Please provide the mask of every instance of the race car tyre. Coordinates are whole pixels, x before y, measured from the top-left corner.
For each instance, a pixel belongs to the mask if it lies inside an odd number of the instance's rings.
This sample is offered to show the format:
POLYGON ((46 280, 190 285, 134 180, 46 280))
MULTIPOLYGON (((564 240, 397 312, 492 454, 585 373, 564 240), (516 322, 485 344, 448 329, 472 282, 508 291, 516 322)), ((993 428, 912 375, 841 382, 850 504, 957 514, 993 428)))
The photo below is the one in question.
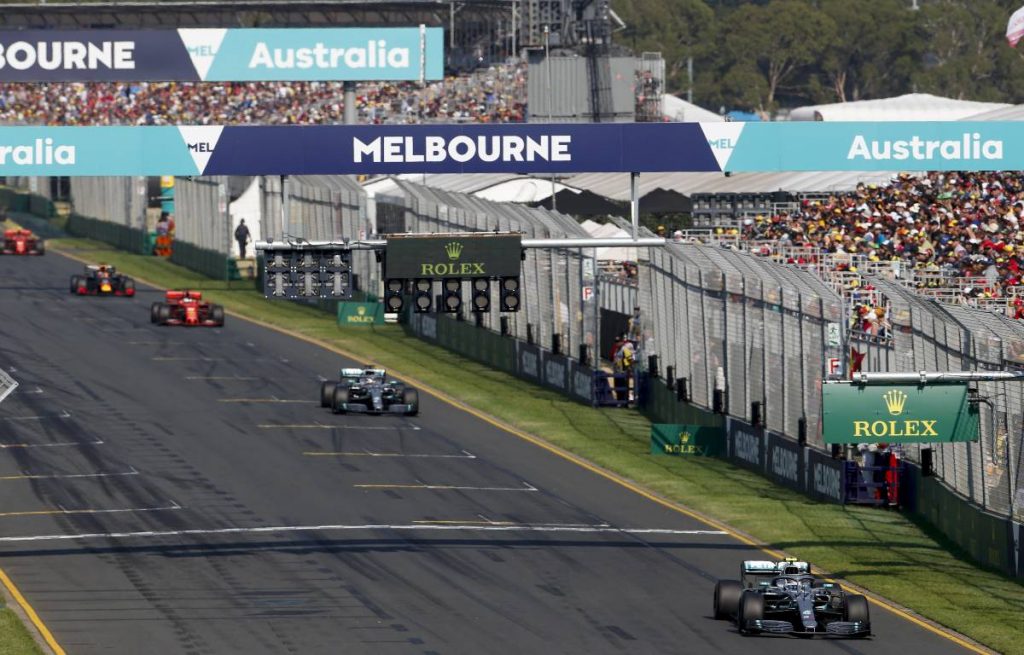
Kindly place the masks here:
POLYGON ((321 383, 321 397, 320 406, 323 408, 331 407, 335 389, 337 386, 337 382, 326 381, 321 383))
POLYGON ((867 600, 864 595, 852 594, 846 595, 846 606, 844 614, 845 620, 851 622, 860 622, 866 624, 870 624, 869 608, 867 600))
POLYGON ((171 308, 169 305, 161 303, 158 310, 157 315, 157 324, 165 324, 171 317, 171 308))
POLYGON ((331 406, 333 414, 345 414, 346 412, 344 405, 349 402, 349 395, 350 389, 346 387, 336 386, 333 394, 331 406))
POLYGON ((403 391, 403 404, 409 405, 411 408, 405 412, 405 416, 416 416, 418 413, 418 391, 415 389, 408 389, 408 388, 403 391))
POLYGON ((713 617, 718 620, 722 620, 729 619, 736 615, 738 611, 740 599, 743 592, 743 586, 741 582, 733 580, 722 580, 716 583, 714 594, 713 617))
POLYGON ((81 278, 77 275, 73 275, 70 279, 70 293, 74 294, 78 292, 79 287, 82 286, 81 278))
POLYGON ((224 310, 222 306, 218 305, 212 305, 210 314, 211 320, 215 322, 217 326, 223 327, 225 320, 224 310))
POLYGON ((159 320, 159 314, 162 303, 158 302, 153 302, 151 305, 151 323, 157 323, 159 320))
POLYGON ((750 621, 763 619, 764 611, 764 600, 762 595, 752 590, 747 590, 742 593, 739 604, 737 615, 737 624, 741 634, 757 634, 760 630, 748 627, 750 621))
POLYGON ((45 255, 45 247, 43 241, 37 241, 35 251, 37 255, 45 255))
POLYGON ((135 284, 133 278, 123 278, 121 285, 121 289, 124 294, 129 296, 134 295, 135 291, 135 284))

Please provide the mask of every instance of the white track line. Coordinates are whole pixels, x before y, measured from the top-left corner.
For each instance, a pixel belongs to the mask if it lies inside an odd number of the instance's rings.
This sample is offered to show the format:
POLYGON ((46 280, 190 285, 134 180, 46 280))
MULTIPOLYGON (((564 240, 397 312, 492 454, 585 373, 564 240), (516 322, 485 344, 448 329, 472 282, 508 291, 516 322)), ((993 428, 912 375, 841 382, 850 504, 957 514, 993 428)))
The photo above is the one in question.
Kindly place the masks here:
POLYGON ((232 398, 218 399, 218 402, 225 403, 281 403, 304 404, 318 404, 320 401, 301 399, 280 399, 276 397, 271 397, 267 398, 232 398))
POLYGON ((38 444, 0 444, 0 449, 29 448, 71 447, 81 447, 88 446, 101 445, 105 442, 102 439, 89 442, 61 442, 38 444))
POLYGON ((208 381, 257 381, 263 379, 258 377, 234 376, 187 376, 183 379, 191 381, 199 380, 208 381))
POLYGON ((8 421, 18 421, 22 420, 26 421, 31 420, 43 420, 55 418, 71 418, 71 413, 66 410, 62 410, 60 414, 41 415, 31 416, 4 417, 0 417, 0 419, 8 421))
POLYGON ((108 472, 77 474, 27 474, 0 476, 0 481, 32 480, 49 479, 71 479, 94 478, 121 477, 140 475, 137 470, 133 469, 125 472, 108 472))
POLYGON ((172 511, 182 510, 181 506, 172 501, 172 504, 168 506, 141 508, 90 509, 67 509, 58 505, 58 509, 39 510, 4 512, 0 513, 0 518, 13 518, 37 516, 66 515, 82 515, 128 513, 138 513, 172 511))
POLYGON ((506 492, 535 492, 539 489, 523 481, 523 487, 486 487, 443 485, 413 484, 356 484, 352 487, 366 489, 394 489, 417 490, 448 490, 471 491, 506 492))
POLYGON ((261 429, 347 429, 363 431, 380 431, 418 430, 422 429, 414 425, 400 427, 382 426, 336 425, 323 424, 318 422, 309 424, 258 424, 257 427, 261 429))
POLYGON ((711 530, 694 530, 627 528, 618 528, 601 525, 518 524, 514 525, 438 524, 415 524, 393 525, 382 524, 350 525, 339 524, 335 525, 297 525, 174 530, 170 531, 151 531, 40 535, 32 536, 14 536, 0 537, 0 543, 101 539, 133 539, 181 536, 211 536, 215 535, 359 531, 474 532, 508 532, 590 534, 704 536, 716 536, 727 535, 725 531, 711 530))
POLYGON ((173 345, 184 345, 186 342, 174 341, 128 341, 128 345, 152 346, 173 345))
POLYGON ((467 451, 461 451, 465 454, 418 454, 367 452, 355 452, 313 451, 307 451, 302 453, 304 456, 319 457, 387 457, 402 458, 457 459, 477 459, 477 457, 467 451))
POLYGON ((225 358, 197 357, 182 357, 172 356, 168 357, 160 356, 151 357, 151 361, 164 361, 168 362, 175 361, 200 361, 204 362, 225 361, 225 358))

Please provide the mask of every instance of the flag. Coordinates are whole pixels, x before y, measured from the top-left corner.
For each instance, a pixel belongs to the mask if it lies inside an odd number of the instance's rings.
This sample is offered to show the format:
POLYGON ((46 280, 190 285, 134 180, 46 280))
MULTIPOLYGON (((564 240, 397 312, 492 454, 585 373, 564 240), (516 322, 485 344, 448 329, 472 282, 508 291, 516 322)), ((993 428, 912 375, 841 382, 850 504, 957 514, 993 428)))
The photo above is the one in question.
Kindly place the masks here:
POLYGON ((861 371, 863 361, 867 353, 861 353, 855 348, 851 347, 850 356, 850 371, 851 375, 861 371))
POLYGON ((1006 37, 1010 47, 1015 47, 1024 35, 1024 7, 1019 8, 1010 18, 1007 26, 1006 37))

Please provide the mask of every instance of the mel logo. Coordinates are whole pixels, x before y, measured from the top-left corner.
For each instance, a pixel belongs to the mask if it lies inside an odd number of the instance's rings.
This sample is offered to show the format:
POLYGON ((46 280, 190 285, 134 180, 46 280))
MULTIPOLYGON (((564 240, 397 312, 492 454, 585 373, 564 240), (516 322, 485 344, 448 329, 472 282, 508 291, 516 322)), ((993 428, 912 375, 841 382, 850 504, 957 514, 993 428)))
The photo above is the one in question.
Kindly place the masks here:
POLYGON ((196 166, 198 174, 202 174, 214 152, 224 126, 179 126, 178 129, 192 159, 196 166))

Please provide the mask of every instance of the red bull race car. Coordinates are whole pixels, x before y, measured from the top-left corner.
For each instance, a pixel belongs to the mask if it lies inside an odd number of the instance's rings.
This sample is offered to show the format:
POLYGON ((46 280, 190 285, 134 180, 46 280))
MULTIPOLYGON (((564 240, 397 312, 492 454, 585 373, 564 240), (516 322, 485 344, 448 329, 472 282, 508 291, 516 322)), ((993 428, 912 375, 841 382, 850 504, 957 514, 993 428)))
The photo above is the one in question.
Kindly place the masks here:
POLYGON ((164 302, 154 302, 151 307, 151 322, 160 325, 175 325, 220 327, 224 325, 225 317, 223 307, 203 300, 201 292, 190 290, 167 290, 164 302))
POLYGON ((45 251, 43 240, 36 236, 28 229, 18 229, 4 230, 2 250, 0 248, 0 254, 7 255, 43 255, 45 251))
POLYGON ((70 279, 70 292, 77 295, 126 296, 135 296, 135 284, 133 279, 117 272, 115 267, 104 264, 86 266, 83 275, 73 275, 70 279))

